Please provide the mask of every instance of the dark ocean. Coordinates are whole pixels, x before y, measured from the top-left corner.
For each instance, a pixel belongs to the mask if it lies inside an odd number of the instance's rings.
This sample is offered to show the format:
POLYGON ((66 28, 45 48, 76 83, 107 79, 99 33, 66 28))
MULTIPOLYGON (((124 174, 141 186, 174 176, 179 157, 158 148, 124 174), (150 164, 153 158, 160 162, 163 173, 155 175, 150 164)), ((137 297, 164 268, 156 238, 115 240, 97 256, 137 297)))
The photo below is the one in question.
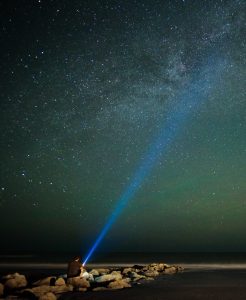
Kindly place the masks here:
MULTIPOLYGON (((136 264, 144 265, 157 262, 161 262, 169 264, 174 264, 183 266, 186 270, 199 269, 246 269, 246 253, 110 253, 104 254, 100 253, 95 255, 87 265, 88 269, 99 266, 130 266, 136 264)), ((65 272, 67 264, 73 257, 76 254, 56 254, 23 254, 19 255, 13 254, 0 254, 0 274, 3 274, 7 272, 34 272, 43 271, 59 273, 65 272)))

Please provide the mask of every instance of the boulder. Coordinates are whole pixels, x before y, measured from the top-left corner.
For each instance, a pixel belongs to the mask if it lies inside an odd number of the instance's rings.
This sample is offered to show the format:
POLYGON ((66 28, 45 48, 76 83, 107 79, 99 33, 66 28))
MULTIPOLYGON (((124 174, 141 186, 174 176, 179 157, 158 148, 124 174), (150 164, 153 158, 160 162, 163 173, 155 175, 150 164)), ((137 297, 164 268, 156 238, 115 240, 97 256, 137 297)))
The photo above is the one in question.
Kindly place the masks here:
POLYGON ((11 279, 21 274, 17 273, 12 273, 14 274, 9 274, 2 277, 3 280, 11 279))
POLYGON ((7 279, 5 283, 5 287, 9 289, 15 289, 20 288, 28 286, 26 285, 28 284, 25 276, 18 273, 14 273, 14 274, 9 275, 5 278, 7 279))
POLYGON ((141 270, 146 271, 150 269, 153 269, 155 267, 153 265, 155 264, 152 264, 150 265, 143 266, 145 267, 141 270))
POLYGON ((162 264, 158 264, 155 263, 148 265, 145 270, 146 272, 146 270, 149 271, 157 271, 159 272, 163 270, 163 266, 162 264))
POLYGON ((165 268, 164 273, 167 274, 173 274, 177 272, 177 270, 175 266, 173 266, 165 268))
POLYGON ((59 294, 72 291, 73 290, 73 286, 69 285, 54 286, 42 285, 43 286, 33 287, 34 288, 24 290, 24 292, 30 292, 34 294, 35 296, 40 298, 40 297, 49 293, 55 294, 59 294))
POLYGON ((141 270, 145 267, 141 265, 135 265, 131 268, 135 269, 136 273, 138 271, 136 270, 141 270))
POLYGON ((53 276, 49 276, 49 277, 44 278, 37 281, 32 284, 35 286, 50 285, 50 283, 51 281, 56 279, 57 278, 53 276))
POLYGON ((130 268, 124 268, 122 272, 123 275, 124 273, 124 275, 131 272, 135 272, 135 269, 133 268, 128 267, 130 268))
POLYGON ((122 279, 118 280, 117 280, 109 283, 108 288, 113 289, 119 289, 128 288, 132 286, 126 281, 128 280, 122 279))
POLYGON ((94 277, 91 273, 85 272, 84 272, 79 276, 89 281, 94 281, 94 277))
POLYGON ((154 278, 152 277, 145 277, 144 280, 149 281, 154 280, 154 278))
POLYGON ((122 276, 119 272, 115 271, 114 271, 110 274, 106 274, 95 278, 95 281, 98 282, 104 282, 118 280, 122 279, 122 276))
POLYGON ((169 274, 173 274, 179 271, 183 271, 183 268, 178 266, 172 266, 162 263, 156 264, 158 263, 154 263, 144 267, 143 270, 146 274, 147 271, 150 275, 152 271, 153 272, 157 272, 156 271, 160 273, 169 274))
POLYGON ((98 269, 97 270, 99 274, 100 275, 104 275, 110 273, 110 269, 102 268, 98 269))
POLYGON ((152 264, 146 266, 141 270, 145 271, 149 271, 147 270, 154 271, 160 271, 162 270, 163 264, 152 263, 152 264))
POLYGON ((88 282, 85 278, 78 277, 74 277, 72 278, 68 278, 67 283, 71 285, 75 288, 89 288, 90 286, 89 280, 88 282))
POLYGON ((157 265, 153 268, 159 272, 162 272, 165 268, 165 266, 168 266, 162 263, 158 263, 160 264, 155 264, 157 265))
POLYGON ((60 286, 52 286, 50 289, 50 291, 54 293, 55 294, 59 294, 67 292, 73 291, 73 286, 71 285, 62 285, 60 286))
POLYGON ((157 263, 153 263, 151 264, 147 267, 158 268, 158 264, 157 263))
POLYGON ((56 300, 57 299, 55 295, 51 292, 47 292, 49 293, 44 294, 39 297, 39 300, 56 300))
POLYGON ((110 274, 110 275, 117 276, 120 278, 122 278, 122 276, 121 271, 112 271, 110 274))
POLYGON ((150 277, 155 277, 159 275, 159 272, 155 270, 149 270, 145 272, 144 271, 145 276, 150 277))
POLYGON ((175 266, 178 273, 179 272, 183 272, 184 270, 184 268, 180 266, 175 266))
POLYGON ((99 270, 93 269, 88 273, 94 276, 99 276, 100 275, 98 271, 99 270))
POLYGON ((55 286, 61 286, 66 285, 65 280, 64 279, 60 277, 61 278, 58 278, 55 282, 55 286))
MULTIPOLYGON (((133 272, 138 273, 143 272, 144 266, 136 265, 135 265, 132 267, 125 268, 122 270, 122 274, 124 274, 124 275, 128 273, 133 272)), ((147 268, 146 269, 147 271, 147 268)))
POLYGON ((141 279, 145 279, 147 277, 143 275, 141 275, 135 272, 132 272, 128 274, 129 277, 135 281, 137 281, 141 279))
POLYGON ((166 268, 171 267, 168 265, 163 263, 159 263, 157 266, 156 270, 160 272, 164 272, 166 268))
POLYGON ((4 286, 1 282, 0 285, 0 298, 4 293, 4 286))
POLYGON ((33 293, 36 297, 40 297, 45 294, 51 292, 51 288, 53 288, 47 285, 42 285, 40 286, 34 287, 30 289, 25 289, 23 292, 27 291, 33 293))

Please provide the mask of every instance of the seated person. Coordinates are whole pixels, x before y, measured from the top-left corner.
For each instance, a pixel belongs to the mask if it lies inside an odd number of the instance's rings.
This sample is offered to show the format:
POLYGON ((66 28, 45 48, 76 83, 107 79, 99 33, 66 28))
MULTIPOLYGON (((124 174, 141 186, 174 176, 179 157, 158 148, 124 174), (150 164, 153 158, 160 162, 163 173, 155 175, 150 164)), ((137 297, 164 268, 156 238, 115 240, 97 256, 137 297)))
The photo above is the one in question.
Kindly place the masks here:
POLYGON ((75 277, 80 276, 81 272, 82 271, 84 270, 81 262, 81 258, 78 256, 76 256, 70 263, 69 261, 67 272, 67 278, 71 278, 75 277))

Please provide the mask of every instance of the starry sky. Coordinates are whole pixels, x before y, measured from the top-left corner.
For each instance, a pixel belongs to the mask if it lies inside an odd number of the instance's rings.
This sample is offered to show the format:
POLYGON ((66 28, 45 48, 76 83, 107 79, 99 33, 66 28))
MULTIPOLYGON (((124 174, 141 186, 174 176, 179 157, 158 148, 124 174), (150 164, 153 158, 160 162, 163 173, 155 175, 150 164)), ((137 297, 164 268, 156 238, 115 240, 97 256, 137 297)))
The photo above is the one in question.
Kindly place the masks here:
POLYGON ((246 1, 206 0, 142 0, 107 0, 103 1, 85 0, 14 0, 0 2, 0 69, 0 122, 1 126, 0 199, 1 251, 57 251, 63 252, 81 249, 87 252, 115 207, 117 200, 130 183, 137 167, 156 134, 169 118, 173 107, 179 107, 180 96, 191 85, 201 70, 202 63, 212 56, 225 59, 226 66, 207 97, 189 116, 182 124, 167 151, 163 152, 152 171, 141 185, 105 238, 98 251, 246 251, 245 231, 246 227, 246 120, 245 17, 246 1))

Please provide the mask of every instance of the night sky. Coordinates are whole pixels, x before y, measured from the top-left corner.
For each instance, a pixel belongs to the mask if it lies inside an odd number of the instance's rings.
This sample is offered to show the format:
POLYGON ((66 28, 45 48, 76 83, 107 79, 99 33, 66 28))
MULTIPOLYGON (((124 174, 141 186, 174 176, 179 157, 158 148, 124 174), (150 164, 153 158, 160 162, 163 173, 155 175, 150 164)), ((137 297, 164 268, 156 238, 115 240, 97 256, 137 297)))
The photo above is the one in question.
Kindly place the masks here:
POLYGON ((152 171, 141 185, 105 238, 97 251, 246 251, 246 115, 245 22, 246 2, 238 0, 225 1, 173 0, 90 1, 76 0, 18 0, 12 1, 0 1, 0 53, 0 100, 1 150, 0 205, 1 251, 57 251, 88 251, 113 210, 120 196, 130 183, 133 175, 157 133, 169 119, 174 107, 179 107, 180 97, 201 72, 203 63, 211 57, 226 60, 225 66, 206 99, 199 104, 181 124, 167 151, 163 152, 152 171))

